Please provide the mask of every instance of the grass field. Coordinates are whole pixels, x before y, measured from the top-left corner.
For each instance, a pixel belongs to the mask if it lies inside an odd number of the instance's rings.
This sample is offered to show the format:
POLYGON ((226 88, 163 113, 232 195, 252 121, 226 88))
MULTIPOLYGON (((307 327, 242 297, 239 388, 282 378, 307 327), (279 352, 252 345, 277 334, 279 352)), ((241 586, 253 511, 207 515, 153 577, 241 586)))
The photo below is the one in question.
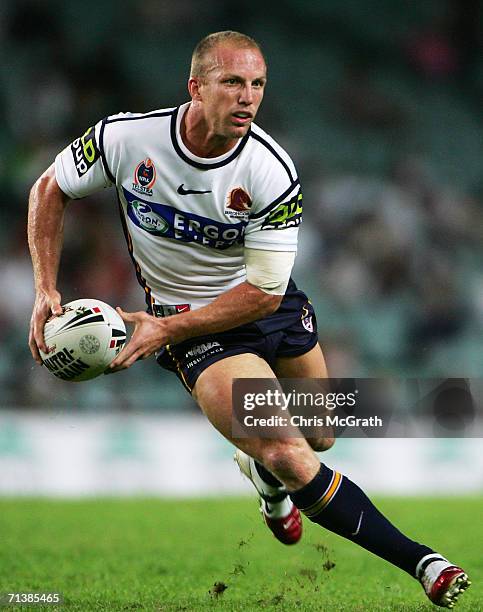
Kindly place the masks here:
MULTIPOLYGON (((421 611, 438 609, 427 602, 420 586, 407 575, 352 544, 305 521, 304 541, 293 547, 285 547, 277 542, 265 528, 258 514, 256 500, 228 498, 190 501, 136 500, 55 501, 43 500, 0 500, 0 593, 57 591, 64 595, 64 606, 43 606, 28 609, 99 611, 136 610, 185 611, 222 610, 421 611)), ((414 538, 426 541, 466 568, 474 584, 455 607, 462 612, 483 610, 483 498, 445 499, 402 499, 378 499, 379 507, 399 526, 414 538)), ((17 610, 27 608, 17 605, 3 608, 17 610)))

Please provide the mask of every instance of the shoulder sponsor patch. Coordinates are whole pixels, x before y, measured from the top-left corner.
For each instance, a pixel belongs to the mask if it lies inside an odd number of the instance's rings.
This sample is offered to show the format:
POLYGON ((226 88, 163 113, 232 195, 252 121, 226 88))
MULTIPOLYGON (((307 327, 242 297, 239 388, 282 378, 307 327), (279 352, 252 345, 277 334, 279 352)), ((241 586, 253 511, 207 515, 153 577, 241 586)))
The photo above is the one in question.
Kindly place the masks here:
POLYGON ((81 137, 74 140, 71 145, 71 149, 78 176, 81 178, 95 163, 100 156, 95 137, 95 127, 91 126, 81 137))
POLYGON ((261 227, 262 230, 275 229, 283 229, 298 226, 302 220, 302 213, 303 209, 302 204, 302 194, 298 193, 288 202, 282 203, 278 205, 268 214, 261 227))

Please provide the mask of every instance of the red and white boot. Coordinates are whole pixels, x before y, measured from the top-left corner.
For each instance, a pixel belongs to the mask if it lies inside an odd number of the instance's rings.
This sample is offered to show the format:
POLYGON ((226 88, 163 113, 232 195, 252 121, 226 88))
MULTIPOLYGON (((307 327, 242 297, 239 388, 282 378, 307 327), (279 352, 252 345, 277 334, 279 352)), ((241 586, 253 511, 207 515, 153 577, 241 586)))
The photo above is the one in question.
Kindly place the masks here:
POLYGON ((241 450, 237 449, 235 453, 234 458, 239 467, 240 471, 251 481, 257 491, 260 498, 260 510, 267 526, 278 540, 284 544, 289 545, 297 543, 302 538, 302 520, 300 512, 295 506, 286 491, 284 486, 277 487, 266 483, 260 476, 256 468, 254 460, 241 450))
POLYGON ((457 602, 458 598, 471 584, 465 571, 461 568, 450 563, 447 559, 436 553, 432 553, 422 558, 418 564, 416 571, 416 576, 421 583, 428 597, 432 603, 441 607, 452 608, 457 602))

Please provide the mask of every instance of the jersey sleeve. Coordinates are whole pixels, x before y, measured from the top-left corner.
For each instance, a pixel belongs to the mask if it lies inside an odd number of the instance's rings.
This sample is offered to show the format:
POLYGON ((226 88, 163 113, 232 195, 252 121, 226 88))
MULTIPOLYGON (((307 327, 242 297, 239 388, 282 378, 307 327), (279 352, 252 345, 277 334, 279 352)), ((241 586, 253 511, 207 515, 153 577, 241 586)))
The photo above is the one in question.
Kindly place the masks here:
POLYGON ((61 190, 71 199, 79 199, 112 185, 112 181, 103 159, 104 152, 100 143, 102 137, 103 125, 102 121, 87 130, 83 135, 76 139, 62 151, 58 154, 55 160, 55 169, 56 179, 61 190))
POLYGON ((252 196, 253 200, 248 223, 245 234, 245 246, 248 248, 277 251, 297 251, 298 229, 302 219, 302 196, 299 182, 294 165, 286 153, 280 148, 276 149, 272 146, 262 163, 257 167, 253 175, 252 196))

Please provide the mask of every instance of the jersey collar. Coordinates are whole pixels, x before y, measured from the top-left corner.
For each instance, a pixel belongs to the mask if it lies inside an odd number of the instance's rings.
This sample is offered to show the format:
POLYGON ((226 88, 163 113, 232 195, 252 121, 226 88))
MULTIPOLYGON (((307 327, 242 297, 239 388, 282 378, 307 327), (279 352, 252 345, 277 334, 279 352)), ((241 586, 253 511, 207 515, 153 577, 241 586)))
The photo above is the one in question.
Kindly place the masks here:
POLYGON ((176 108, 173 112, 171 119, 170 133, 173 146, 177 154, 187 163, 199 169, 207 170, 221 167, 229 163, 239 155, 245 146, 250 135, 250 128, 247 133, 234 148, 219 157, 211 158, 203 158, 195 155, 183 144, 180 131, 181 120, 188 108, 190 103, 188 102, 176 108))

